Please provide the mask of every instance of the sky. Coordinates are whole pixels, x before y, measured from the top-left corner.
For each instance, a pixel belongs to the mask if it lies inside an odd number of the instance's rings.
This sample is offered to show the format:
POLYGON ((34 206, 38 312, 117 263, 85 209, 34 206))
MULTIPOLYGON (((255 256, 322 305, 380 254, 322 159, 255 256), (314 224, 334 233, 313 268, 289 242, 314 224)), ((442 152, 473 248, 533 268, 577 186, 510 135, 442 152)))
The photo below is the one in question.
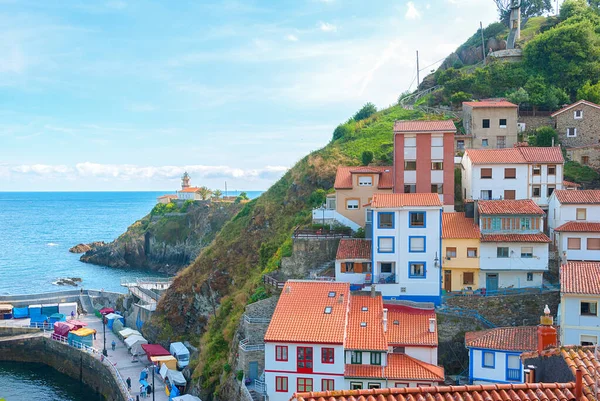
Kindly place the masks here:
POLYGON ((421 78, 479 29, 479 20, 486 26, 498 18, 493 0, 422 0, 404 1, 326 0, 228 1, 38 0, 0 0, 0 191, 104 191, 177 190, 183 171, 189 171, 192 185, 223 189, 225 181, 230 189, 265 190, 306 154, 327 144, 336 125, 349 119, 365 102, 372 102, 380 109, 395 103, 401 92, 415 88, 416 49, 420 55, 421 78))

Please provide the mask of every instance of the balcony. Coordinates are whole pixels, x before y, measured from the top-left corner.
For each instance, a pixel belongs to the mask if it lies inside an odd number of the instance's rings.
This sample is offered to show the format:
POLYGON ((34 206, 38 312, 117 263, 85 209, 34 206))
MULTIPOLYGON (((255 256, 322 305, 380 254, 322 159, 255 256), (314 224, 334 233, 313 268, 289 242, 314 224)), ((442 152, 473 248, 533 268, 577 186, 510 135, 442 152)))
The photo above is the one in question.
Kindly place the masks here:
POLYGON ((509 381, 521 381, 521 370, 519 369, 514 369, 508 368, 507 371, 506 376, 506 380, 509 381))

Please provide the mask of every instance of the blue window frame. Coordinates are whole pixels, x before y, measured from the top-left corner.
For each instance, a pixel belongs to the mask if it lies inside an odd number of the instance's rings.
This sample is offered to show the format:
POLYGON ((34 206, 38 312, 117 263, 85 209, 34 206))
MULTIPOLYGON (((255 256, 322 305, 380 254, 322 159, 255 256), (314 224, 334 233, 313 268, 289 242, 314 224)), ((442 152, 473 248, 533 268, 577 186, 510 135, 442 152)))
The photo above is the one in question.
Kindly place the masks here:
POLYGON ((378 253, 394 253, 395 251, 395 237, 387 236, 381 236, 377 238, 378 240, 378 253))
POLYGON ((491 223, 492 223, 491 225, 493 230, 500 230, 501 228, 501 218, 497 217, 493 217, 491 223))
POLYGON ((482 367, 485 368, 495 368, 495 352, 486 351, 482 351, 482 367))
POLYGON ((422 211, 412 211, 410 212, 409 213, 409 227, 412 228, 426 228, 426 212, 422 211))
POLYGON ((426 262, 422 261, 410 261, 412 262, 408 262, 408 272, 409 278, 421 279, 425 279, 426 277, 426 262))
POLYGON ((393 229, 395 225, 394 218, 394 212, 379 212, 377 213, 378 221, 378 228, 381 229, 393 229))
POLYGON ((521 382, 521 364, 520 355, 512 354, 506 354, 506 381, 516 381, 521 382))
POLYGON ((409 252, 414 253, 425 253, 426 251, 426 237, 424 236, 409 236, 408 240, 409 242, 409 252))

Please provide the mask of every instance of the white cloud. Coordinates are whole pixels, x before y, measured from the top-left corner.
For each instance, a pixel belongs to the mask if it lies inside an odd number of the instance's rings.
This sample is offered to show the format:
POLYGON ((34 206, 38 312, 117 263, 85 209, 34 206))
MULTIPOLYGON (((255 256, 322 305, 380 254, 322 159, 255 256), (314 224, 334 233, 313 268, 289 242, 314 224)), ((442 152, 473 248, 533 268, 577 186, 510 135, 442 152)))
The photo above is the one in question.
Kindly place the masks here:
POLYGON ((55 165, 35 164, 30 165, 21 165, 10 167, 8 171, 12 172, 24 174, 45 175, 70 174, 74 171, 72 168, 65 165, 55 165))
POLYGON ((337 27, 335 25, 325 22, 320 21, 318 25, 319 29, 324 32, 335 32, 337 31, 337 27))
POLYGON ((413 20, 420 19, 421 15, 421 14, 417 9, 415 5, 411 0, 407 4, 407 10, 405 16, 406 20, 407 19, 413 20))
POLYGON ((298 37, 292 34, 288 34, 285 38, 286 40, 295 42, 298 41, 298 37))

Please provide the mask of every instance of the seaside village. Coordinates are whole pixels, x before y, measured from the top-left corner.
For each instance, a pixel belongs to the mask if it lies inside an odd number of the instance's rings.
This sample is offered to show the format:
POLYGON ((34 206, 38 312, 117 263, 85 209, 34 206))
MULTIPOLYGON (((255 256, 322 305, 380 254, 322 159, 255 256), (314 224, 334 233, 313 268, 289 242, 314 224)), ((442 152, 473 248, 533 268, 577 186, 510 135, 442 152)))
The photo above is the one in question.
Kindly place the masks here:
MULTIPOLYGON (((232 370, 237 373, 240 400, 299 401, 399 400, 494 400, 513 401, 556 400, 597 401, 600 364, 595 348, 600 334, 600 190, 589 190, 563 179, 565 155, 586 165, 599 163, 600 106, 586 101, 575 102, 541 119, 558 130, 562 146, 534 147, 518 141, 518 132, 525 129, 516 105, 500 99, 463 103, 464 133, 458 133, 453 120, 396 121, 393 127, 393 165, 338 166, 333 190, 322 206, 314 209, 312 229, 296 229, 293 234, 293 250, 277 270, 264 276, 264 284, 272 296, 247 305, 238 333, 237 354, 232 370), (496 315, 513 316, 499 326, 500 316, 483 316, 474 306, 492 300, 497 304, 496 315), (459 374, 448 374, 441 365, 464 354, 459 374), (546 306, 547 295, 560 293, 560 301, 546 306), (459 326, 467 320, 474 323, 469 331, 459 326), (442 337, 453 329, 457 340, 442 337)), ((185 367, 198 351, 188 343, 171 343, 169 349, 157 344, 149 344, 140 332, 170 281, 124 281, 134 305, 125 316, 122 305, 109 308, 111 293, 77 290, 63 297, 66 302, 49 305, 45 299, 33 305, 14 304, 1 306, 4 319, 21 319, 51 331, 51 339, 73 345, 88 354, 101 353, 100 361, 109 365, 131 401, 153 390, 158 400, 199 400, 186 392, 190 376, 185 367)), ((200 200, 186 172, 180 192, 158 199, 163 203, 200 200)))

